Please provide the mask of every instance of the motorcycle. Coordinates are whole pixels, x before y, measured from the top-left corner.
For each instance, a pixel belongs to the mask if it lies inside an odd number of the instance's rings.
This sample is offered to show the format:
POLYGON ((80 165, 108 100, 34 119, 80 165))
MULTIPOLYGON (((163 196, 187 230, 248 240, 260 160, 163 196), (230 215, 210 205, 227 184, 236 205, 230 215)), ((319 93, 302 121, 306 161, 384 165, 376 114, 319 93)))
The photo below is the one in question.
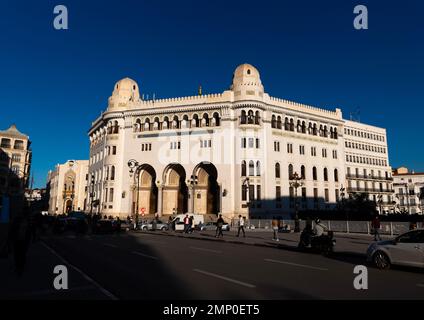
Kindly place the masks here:
POLYGON ((320 253, 327 256, 334 252, 334 247, 337 241, 334 239, 334 235, 333 231, 327 231, 327 233, 320 236, 315 236, 312 232, 307 230, 303 230, 300 236, 300 239, 298 247, 301 249, 305 249, 310 248, 312 251, 320 253))

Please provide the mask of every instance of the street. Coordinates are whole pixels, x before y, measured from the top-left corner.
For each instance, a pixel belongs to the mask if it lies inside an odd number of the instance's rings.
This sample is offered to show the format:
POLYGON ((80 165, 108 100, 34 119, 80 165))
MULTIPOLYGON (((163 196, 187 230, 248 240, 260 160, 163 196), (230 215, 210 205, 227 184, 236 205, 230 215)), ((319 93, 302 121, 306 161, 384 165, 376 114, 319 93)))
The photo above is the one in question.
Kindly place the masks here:
MULTIPOLYGON (((130 232, 117 235, 74 235, 50 236, 31 246, 28 255, 27 269, 22 279, 7 274, 12 268, 1 269, 5 285, 0 291, 0 298, 59 299, 168 299, 173 300, 186 299, 424 299, 424 279, 422 271, 398 267, 388 271, 381 271, 368 266, 369 290, 354 290, 353 281, 355 276, 353 270, 356 265, 365 264, 363 256, 337 252, 329 258, 316 254, 298 252, 290 249, 224 242, 220 240, 207 241, 190 237, 179 237, 149 232, 130 232), (54 267, 61 264, 69 268, 69 290, 56 291, 53 287, 54 267)), ((352 240, 363 246, 366 241, 352 240)), ((234 238, 234 231, 225 235, 234 238)), ((248 233, 247 240, 255 233, 248 233)))

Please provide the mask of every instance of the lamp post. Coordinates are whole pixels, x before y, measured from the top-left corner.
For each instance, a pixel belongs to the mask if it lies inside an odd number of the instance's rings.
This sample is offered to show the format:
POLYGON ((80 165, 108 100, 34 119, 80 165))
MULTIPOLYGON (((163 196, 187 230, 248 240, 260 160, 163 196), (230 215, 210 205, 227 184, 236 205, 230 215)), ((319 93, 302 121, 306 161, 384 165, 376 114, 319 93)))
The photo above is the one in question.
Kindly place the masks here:
POLYGON ((383 195, 381 194, 379 195, 378 196, 379 212, 380 215, 382 215, 382 209, 383 199, 383 195))
MULTIPOLYGON (((344 204, 345 194, 346 189, 345 189, 343 185, 341 185, 340 192, 340 194, 341 206, 340 206, 342 210, 345 210, 344 204)), ((348 221, 348 213, 346 209, 346 217, 348 221)))
POLYGON ((130 176, 131 178, 135 172, 137 181, 136 187, 136 191, 137 193, 136 200, 136 208, 135 217, 134 230, 137 230, 138 228, 139 216, 139 167, 140 169, 139 164, 136 160, 132 159, 128 161, 128 164, 130 176))
POLYGON ((249 177, 245 177, 247 178, 243 181, 243 185, 246 185, 247 199, 247 206, 249 209, 250 201, 250 179, 249 177))
POLYGON ((300 224, 298 215, 297 196, 297 189, 305 184, 301 181, 302 179, 298 174, 296 171, 289 179, 291 180, 290 184, 290 188, 291 187, 295 189, 295 227, 294 232, 300 232, 300 224))
POLYGON ((188 181, 190 185, 192 192, 192 213, 195 213, 194 202, 195 204, 195 187, 198 183, 198 176, 194 175, 191 175, 190 179, 188 181))

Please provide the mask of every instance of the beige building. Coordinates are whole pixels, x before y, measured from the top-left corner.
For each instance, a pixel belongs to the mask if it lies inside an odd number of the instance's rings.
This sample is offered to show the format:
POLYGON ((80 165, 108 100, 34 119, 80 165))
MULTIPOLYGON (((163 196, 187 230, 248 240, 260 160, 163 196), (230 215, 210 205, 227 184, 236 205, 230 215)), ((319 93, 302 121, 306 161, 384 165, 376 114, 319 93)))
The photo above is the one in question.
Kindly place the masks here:
POLYGON ((29 139, 29 136, 22 133, 17 129, 15 125, 13 125, 6 130, 0 132, 0 194, 8 194, 12 195, 23 194, 25 189, 28 185, 29 181, 32 155, 31 150, 31 143, 29 139))
POLYGON ((401 167, 393 171, 393 184, 395 191, 396 210, 397 212, 413 214, 423 214, 423 209, 421 200, 423 199, 424 185, 424 172, 417 172, 411 171, 410 173, 407 167, 401 167))
MULTIPOLYGON (((356 154, 345 147, 345 139, 357 140, 344 129, 360 127, 366 136, 372 133, 384 137, 384 141, 372 140, 374 144, 386 148, 386 153, 378 157, 379 163, 369 165, 378 177, 379 169, 384 178, 386 171, 391 172, 387 158, 387 146, 384 129, 343 120, 341 109, 328 110, 273 97, 265 92, 258 69, 248 64, 243 64, 236 68, 229 89, 221 93, 177 98, 145 100, 140 95, 139 85, 133 80, 126 78, 116 83, 105 111, 93 122, 89 131, 90 145, 89 176, 93 175, 94 201, 99 202, 103 214, 125 217, 136 213, 164 216, 176 213, 195 213, 213 216, 220 213, 229 219, 240 214, 251 216, 293 215, 296 206, 301 209, 321 210, 334 208, 340 200, 340 192, 349 184, 345 174, 347 167, 355 167, 346 156, 356 154), (295 189, 292 183, 296 172, 301 184, 295 189)), ((384 184, 384 190, 391 188, 384 184)))
POLYGON ((61 214, 68 213, 72 211, 85 211, 87 204, 88 167, 88 160, 70 160, 65 163, 60 165, 57 165, 54 171, 49 171, 48 176, 47 187, 49 194, 49 214, 61 214))

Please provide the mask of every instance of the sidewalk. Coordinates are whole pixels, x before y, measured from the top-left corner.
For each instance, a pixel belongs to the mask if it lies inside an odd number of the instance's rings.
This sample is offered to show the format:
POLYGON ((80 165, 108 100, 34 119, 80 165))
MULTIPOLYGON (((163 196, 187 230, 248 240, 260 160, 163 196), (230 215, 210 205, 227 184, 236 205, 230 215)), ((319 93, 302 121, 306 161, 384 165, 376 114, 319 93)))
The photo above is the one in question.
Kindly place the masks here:
MULTIPOLYGON (((230 231, 224 232, 224 238, 215 238, 215 231, 198 231, 191 234, 185 234, 181 232, 167 231, 137 231, 137 233, 148 233, 154 235, 196 239, 201 240, 222 242, 236 244, 277 248, 296 251, 297 249, 300 236, 300 233, 279 233, 279 242, 273 240, 273 231, 256 231, 246 231, 246 237, 237 237, 237 231, 230 231)), ((364 234, 357 234, 335 233, 335 238, 337 242, 335 248, 335 252, 347 254, 365 256, 369 244, 373 242, 373 236, 364 234)), ((382 239, 388 239, 389 237, 382 236, 382 239)))

